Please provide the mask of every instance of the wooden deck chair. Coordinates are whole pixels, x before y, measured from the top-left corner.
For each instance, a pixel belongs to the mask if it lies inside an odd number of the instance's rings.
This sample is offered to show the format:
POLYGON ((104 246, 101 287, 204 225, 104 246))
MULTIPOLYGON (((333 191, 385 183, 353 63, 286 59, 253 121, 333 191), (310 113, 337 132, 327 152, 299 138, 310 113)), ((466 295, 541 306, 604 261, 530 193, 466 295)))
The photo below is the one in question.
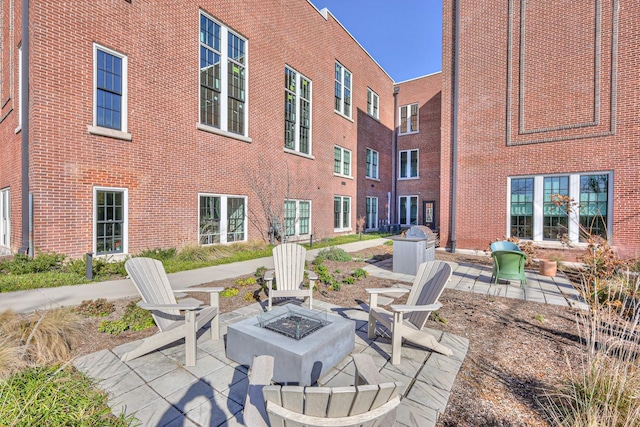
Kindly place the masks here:
POLYGON ((376 337, 376 325, 378 321, 391 333, 392 349, 391 363, 395 365, 399 364, 401 360, 401 345, 403 339, 417 345, 425 347, 446 355, 452 355, 452 350, 438 342, 434 336, 422 330, 431 312, 439 309, 442 305, 438 300, 452 274, 452 267, 444 261, 428 261, 419 265, 415 279, 410 290, 401 288, 395 288, 365 289, 370 296, 369 307, 368 336, 371 340, 376 337), (391 311, 378 307, 378 295, 382 295, 397 297, 399 293, 405 293, 410 292, 406 305, 390 305, 391 311))
POLYGON ((273 356, 258 356, 254 358, 244 410, 244 419, 247 427, 322 426, 389 426, 394 424, 396 417, 396 410, 400 402, 401 394, 404 389, 404 383, 393 382, 382 377, 370 356, 363 354, 352 355, 356 366, 355 385, 343 387, 283 386, 268 385, 264 378, 259 378, 265 385, 259 385, 252 377, 254 372, 268 371, 268 365, 273 366, 273 356), (255 394, 262 392, 262 401, 255 394))
POLYGON ((309 270, 305 270, 306 250, 303 246, 293 243, 284 243, 273 248, 272 252, 275 270, 271 270, 266 272, 264 277, 268 294, 268 310, 271 310, 273 297, 299 297, 303 298, 308 297, 310 310, 312 308, 313 292, 314 283, 317 278, 317 274, 309 270), (305 271, 310 281, 308 288, 304 288, 304 279, 305 271), (275 290, 272 287, 275 274, 275 290))
POLYGON ((213 340, 219 339, 219 297, 218 293, 224 289, 220 287, 210 288, 202 288, 172 289, 161 261, 149 258, 138 257, 128 260, 125 264, 125 268, 141 296, 142 300, 138 304, 141 308, 150 310, 152 315, 159 330, 157 334, 144 339, 138 347, 122 355, 121 360, 128 361, 148 353, 185 337, 186 355, 186 366, 194 366, 196 359, 196 332, 211 321, 210 333, 213 340), (203 306, 199 301, 192 299, 188 302, 177 302, 173 292, 210 292, 210 306, 203 306))

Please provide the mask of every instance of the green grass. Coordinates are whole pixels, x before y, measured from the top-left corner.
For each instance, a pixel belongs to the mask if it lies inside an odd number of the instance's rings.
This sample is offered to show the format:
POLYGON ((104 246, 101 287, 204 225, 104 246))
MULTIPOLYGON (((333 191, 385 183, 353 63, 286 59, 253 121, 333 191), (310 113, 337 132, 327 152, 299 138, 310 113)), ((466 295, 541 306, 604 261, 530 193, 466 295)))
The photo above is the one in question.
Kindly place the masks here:
POLYGON ((91 380, 73 368, 52 366, 48 367, 27 368, 0 382, 0 425, 7 426, 93 426, 116 427, 134 425, 135 419, 131 416, 127 417, 123 415, 115 417, 108 406, 106 393, 99 391, 91 380))

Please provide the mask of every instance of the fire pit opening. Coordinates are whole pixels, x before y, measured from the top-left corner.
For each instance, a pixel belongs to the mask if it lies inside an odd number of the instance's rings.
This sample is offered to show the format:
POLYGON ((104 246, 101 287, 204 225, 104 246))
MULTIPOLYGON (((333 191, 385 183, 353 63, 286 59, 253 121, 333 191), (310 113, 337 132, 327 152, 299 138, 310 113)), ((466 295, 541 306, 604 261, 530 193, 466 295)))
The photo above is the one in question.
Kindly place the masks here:
POLYGON ((308 315, 288 309, 286 312, 274 315, 268 312, 258 316, 259 324, 261 328, 267 329, 294 339, 299 340, 317 331, 321 328, 329 323, 326 317, 326 313, 319 312, 312 315, 308 315))

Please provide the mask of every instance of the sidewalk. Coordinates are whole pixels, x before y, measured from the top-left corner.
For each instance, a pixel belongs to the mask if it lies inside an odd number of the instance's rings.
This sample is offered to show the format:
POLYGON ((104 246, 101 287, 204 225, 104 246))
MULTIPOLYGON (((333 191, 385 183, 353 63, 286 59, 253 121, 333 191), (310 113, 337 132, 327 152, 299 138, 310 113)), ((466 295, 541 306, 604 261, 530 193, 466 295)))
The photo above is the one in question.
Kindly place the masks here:
MULTIPOLYGON (((131 280, 127 279, 92 283, 81 285, 37 289, 4 293, 0 294, 0 312, 11 309, 16 312, 21 313, 78 305, 84 300, 96 299, 98 298, 115 299, 139 296, 131 280)), ((194 286, 209 282, 238 277, 254 273, 258 267, 273 268, 273 261, 271 257, 257 259, 168 274, 171 285, 175 288, 181 288, 194 286)), ((376 239, 359 241, 338 246, 348 252, 353 252, 381 245, 389 239, 380 238, 376 239)), ((307 259, 311 261, 315 258, 321 249, 312 249, 307 251, 307 259)))

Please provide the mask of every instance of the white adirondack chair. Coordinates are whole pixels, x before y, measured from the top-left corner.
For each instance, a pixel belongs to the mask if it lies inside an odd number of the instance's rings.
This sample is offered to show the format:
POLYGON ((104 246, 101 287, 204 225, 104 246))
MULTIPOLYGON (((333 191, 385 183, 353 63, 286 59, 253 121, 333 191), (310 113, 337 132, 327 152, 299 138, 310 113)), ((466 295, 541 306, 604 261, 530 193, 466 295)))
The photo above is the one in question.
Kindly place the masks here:
POLYGON ((443 261, 427 261, 419 266, 416 276, 411 289, 393 288, 365 289, 370 296, 369 307, 368 336, 371 340, 376 337, 376 323, 379 322, 391 333, 392 347, 391 361, 395 366, 401 362, 401 349, 402 339, 417 345, 425 347, 446 355, 452 355, 452 350, 438 342, 434 336, 422 330, 431 312, 439 309, 442 305, 438 300, 446 284, 450 279, 452 272, 451 266, 443 261), (378 295, 383 295, 396 297, 400 294, 409 292, 407 303, 403 305, 390 305, 391 311, 378 307, 378 295))
POLYGON ((273 371, 273 356, 255 356, 249 378, 249 386, 245 403, 244 420, 247 427, 263 427, 332 426, 336 427, 357 426, 391 426, 396 420, 396 409, 400 403, 401 394, 404 389, 404 383, 388 381, 378 372, 370 356, 356 353, 353 357, 356 368, 355 385, 344 387, 282 386, 266 385, 271 380, 262 373, 273 371), (261 390, 262 400, 258 394, 261 390))
POLYGON ((317 274, 309 270, 305 270, 305 264, 306 250, 303 246, 293 243, 284 243, 273 248, 273 257, 275 270, 270 270, 266 272, 264 277, 268 294, 268 310, 271 310, 273 298, 280 297, 299 297, 303 298, 308 297, 310 310, 312 308, 313 294, 313 289, 317 274), (308 288, 303 287, 304 275, 306 272, 310 282, 308 288), (275 286, 276 289, 272 289, 274 274, 276 283, 275 286))
POLYGON ((138 257, 128 260, 125 264, 125 268, 141 296, 142 300, 137 304, 142 308, 150 310, 159 330, 157 334, 144 339, 139 346, 122 355, 121 360, 128 361, 148 353, 185 337, 186 357, 186 366, 194 366, 196 359, 196 332, 211 321, 210 333, 213 340, 219 339, 219 297, 218 293, 224 289, 220 287, 203 288, 172 289, 161 261, 149 258, 138 257), (187 302, 177 302, 174 293, 182 292, 210 292, 210 306, 205 306, 194 298, 187 302))

